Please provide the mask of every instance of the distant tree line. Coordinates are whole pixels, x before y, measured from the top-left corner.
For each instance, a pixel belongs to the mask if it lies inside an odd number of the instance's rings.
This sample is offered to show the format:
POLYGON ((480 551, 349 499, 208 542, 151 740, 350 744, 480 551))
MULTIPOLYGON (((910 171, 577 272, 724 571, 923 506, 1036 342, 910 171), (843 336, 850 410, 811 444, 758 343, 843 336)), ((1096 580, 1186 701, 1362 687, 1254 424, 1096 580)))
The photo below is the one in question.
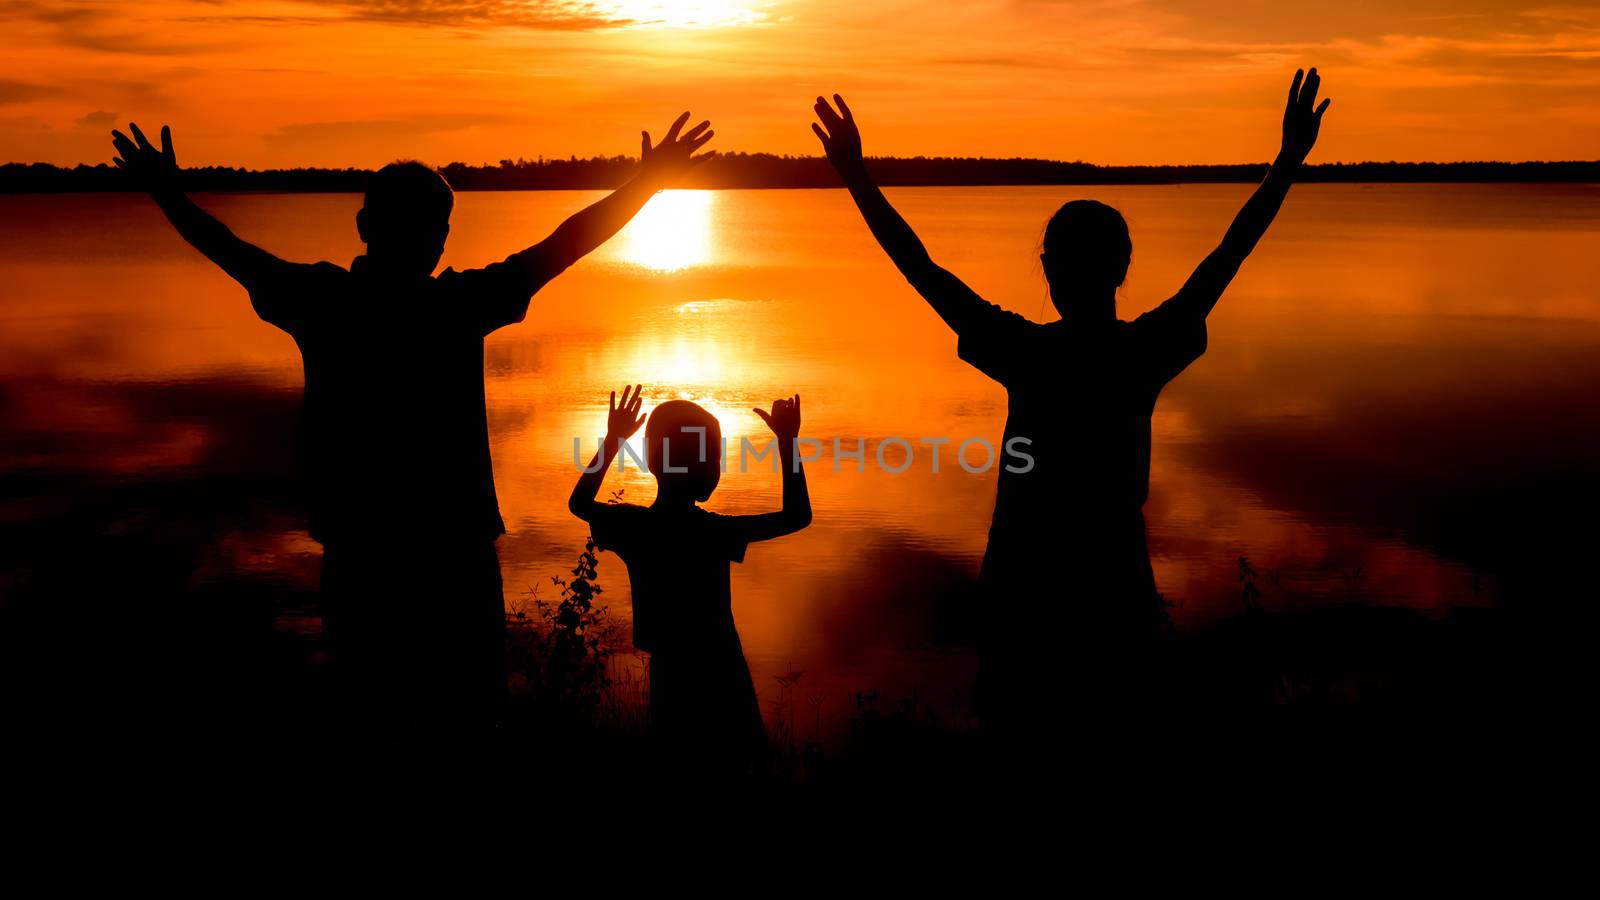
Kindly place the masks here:
MULTIPOLYGON (((1251 183, 1261 180, 1268 164, 1120 166, 1021 158, 882 157, 869 159, 867 165, 881 185, 892 186, 1073 185, 1118 184, 1251 183)), ((1328 163, 1307 166, 1300 180, 1310 182, 1428 183, 1500 182, 1600 182, 1600 161, 1563 162, 1388 162, 1328 163)), ((457 190, 610 189, 630 177, 637 163, 629 156, 587 158, 503 160, 493 165, 448 164, 439 169, 457 190)), ((699 188, 827 188, 841 183, 824 158, 753 153, 726 153, 713 156, 693 171, 683 186, 699 188)), ((225 167, 185 168, 182 183, 190 191, 359 192, 371 170, 315 168, 256 170, 225 167)), ((0 164, 0 193, 119 191, 135 189, 121 171, 108 165, 61 167, 48 164, 0 164)))

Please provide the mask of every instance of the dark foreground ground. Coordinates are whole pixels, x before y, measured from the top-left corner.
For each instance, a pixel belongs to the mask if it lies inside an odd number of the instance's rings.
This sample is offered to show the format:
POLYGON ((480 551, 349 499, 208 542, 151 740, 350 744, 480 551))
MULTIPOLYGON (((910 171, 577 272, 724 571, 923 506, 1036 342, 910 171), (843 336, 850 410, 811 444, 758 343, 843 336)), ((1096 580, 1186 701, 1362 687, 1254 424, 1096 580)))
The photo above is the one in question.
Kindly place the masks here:
MULTIPOLYGON (((915 697, 859 696, 846 741, 829 747, 791 739, 774 726, 771 769, 738 783, 785 791, 819 789, 979 792, 994 778, 1049 781, 1090 765, 1097 777, 1107 774, 1106 759, 1137 763, 1141 779, 1206 779, 1221 765, 1308 779, 1366 769, 1399 779, 1456 765, 1491 779, 1519 759, 1542 756, 1547 733, 1563 724, 1562 684, 1544 680, 1553 643, 1526 644, 1533 633, 1505 609, 1463 609, 1437 619, 1401 609, 1351 606, 1282 613, 1254 611, 1208 629, 1177 635, 1172 645, 1172 703, 1157 722, 1084 721, 1061 707, 1037 709, 1046 739, 1008 752, 997 770, 971 720, 919 705, 915 697)), ((505 726, 491 734, 354 734, 323 708, 323 672, 315 595, 260 580, 163 591, 130 586, 135 559, 105 556, 74 570, 82 591, 68 597, 23 584, 7 594, 0 632, 9 752, 43 751, 45 761, 91 771, 141 758, 222 772, 238 780, 322 772, 336 759, 367 769, 392 764, 416 774, 459 752, 505 768, 507 777, 549 777, 552 785, 684 787, 684 773, 655 768, 634 686, 615 684, 609 697, 575 705, 529 688, 541 664, 514 652, 516 691, 505 726), (449 747, 444 757, 423 748, 449 747)), ((138 537, 128 538, 133 557, 151 559, 138 537)))
MULTIPOLYGON (((518 694, 505 728, 484 735, 354 735, 324 709, 315 556, 298 557, 299 572, 268 566, 245 572, 215 554, 235 537, 293 528, 289 466, 296 406, 288 395, 241 405, 230 386, 149 387, 160 421, 206 422, 213 437, 198 465, 124 475, 75 461, 78 449, 106 436, 8 429, 0 439, 0 701, 5 756, 76 777, 112 766, 137 771, 206 771, 236 781, 324 772, 338 759, 363 767, 398 766, 413 774, 447 768, 441 760, 470 755, 479 774, 549 784, 694 783, 649 765, 637 685, 621 684, 577 711, 537 690, 539 621, 517 626, 518 694)), ((780 790, 903 788, 928 795, 973 790, 993 779, 1097 779, 1109 769, 1083 759, 1137 761, 1137 778, 1194 782, 1225 769, 1309 783, 1333 773, 1367 772, 1400 781, 1449 768, 1473 784, 1537 775, 1572 750, 1564 737, 1589 718, 1587 592, 1578 576, 1591 550, 1563 516, 1509 515, 1531 502, 1555 507, 1585 485, 1573 481, 1565 493, 1523 491, 1453 516, 1468 546, 1507 590, 1498 604, 1435 615, 1356 601, 1278 613, 1242 602, 1239 616, 1208 628, 1177 634, 1170 648, 1172 705, 1152 722, 1088 722, 1065 708, 1036 709, 1043 738, 996 761, 966 716, 907 696, 858 695, 846 740, 820 747, 773 726, 773 764, 756 782, 780 790)))

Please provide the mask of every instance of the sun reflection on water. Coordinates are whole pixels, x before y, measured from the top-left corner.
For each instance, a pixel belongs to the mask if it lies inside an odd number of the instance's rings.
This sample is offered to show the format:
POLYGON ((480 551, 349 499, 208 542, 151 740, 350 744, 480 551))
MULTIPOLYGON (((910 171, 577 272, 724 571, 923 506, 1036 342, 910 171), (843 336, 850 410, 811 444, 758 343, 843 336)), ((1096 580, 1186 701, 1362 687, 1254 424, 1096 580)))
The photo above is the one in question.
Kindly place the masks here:
POLYGON ((702 190, 668 190, 656 194, 618 236, 616 259, 660 272, 673 272, 713 262, 713 243, 712 226, 716 196, 714 192, 702 190))
MULTIPOLYGON (((720 424, 731 448, 730 455, 736 460, 741 436, 761 437, 766 430, 742 400, 743 376, 748 375, 748 362, 740 358, 739 346, 731 340, 718 313, 724 301, 706 300, 685 302, 667 312, 668 316, 692 319, 684 330, 648 329, 648 336, 620 349, 611 368, 644 387, 644 413, 648 414, 662 402, 675 399, 691 401, 706 409, 720 424)), ((595 438, 604 431, 606 410, 603 402, 592 413, 584 415, 583 444, 585 455, 593 451, 595 438)), ((626 443, 638 458, 644 458, 643 429, 626 443)), ((634 460, 629 458, 629 473, 635 473, 634 460)))

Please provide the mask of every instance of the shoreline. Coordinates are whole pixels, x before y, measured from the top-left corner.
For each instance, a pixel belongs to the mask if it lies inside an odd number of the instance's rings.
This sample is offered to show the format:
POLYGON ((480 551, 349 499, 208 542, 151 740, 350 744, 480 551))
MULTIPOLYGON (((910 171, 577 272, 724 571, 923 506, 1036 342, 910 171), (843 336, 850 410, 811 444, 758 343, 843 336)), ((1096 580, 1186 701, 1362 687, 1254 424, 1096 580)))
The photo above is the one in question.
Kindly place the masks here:
MULTIPOLYGON (((1265 163, 1192 166, 1099 166, 1086 163, 1023 159, 870 158, 868 167, 881 187, 1113 186, 1259 183, 1269 166, 1265 163)), ((1521 184, 1582 185, 1600 183, 1600 161, 1409 163, 1390 162, 1326 163, 1304 166, 1296 180, 1300 184, 1521 184)), ((437 168, 457 191, 611 190, 630 178, 637 163, 630 157, 556 160, 507 160, 497 165, 448 164, 437 168)), ((710 190, 774 190, 843 189, 842 182, 821 157, 780 157, 763 154, 724 154, 709 158, 680 188, 710 190)), ((183 170, 183 190, 191 192, 350 193, 362 191, 371 169, 251 169, 200 167, 183 170)), ((61 167, 48 164, 0 163, 0 194, 110 193, 139 191, 122 172, 108 165, 61 167)))

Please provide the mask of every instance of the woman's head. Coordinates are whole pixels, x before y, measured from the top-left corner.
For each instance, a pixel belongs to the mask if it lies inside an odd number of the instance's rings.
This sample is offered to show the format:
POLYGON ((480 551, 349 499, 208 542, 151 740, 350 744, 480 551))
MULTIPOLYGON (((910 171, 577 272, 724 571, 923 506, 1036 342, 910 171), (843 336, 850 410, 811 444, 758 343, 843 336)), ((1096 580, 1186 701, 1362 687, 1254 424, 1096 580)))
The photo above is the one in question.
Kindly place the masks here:
POLYGON ((719 484, 722 464, 722 437, 718 420, 701 406, 686 400, 671 400, 658 405, 651 413, 646 425, 646 449, 648 466, 657 479, 660 491, 687 495, 697 501, 707 500, 719 484))
POLYGON ((1063 204, 1047 223, 1040 259, 1057 308, 1064 315, 1068 312, 1063 306, 1079 299, 1114 297, 1115 291, 1125 280, 1131 257, 1131 241, 1126 221, 1115 208, 1094 200, 1075 200, 1063 204))

